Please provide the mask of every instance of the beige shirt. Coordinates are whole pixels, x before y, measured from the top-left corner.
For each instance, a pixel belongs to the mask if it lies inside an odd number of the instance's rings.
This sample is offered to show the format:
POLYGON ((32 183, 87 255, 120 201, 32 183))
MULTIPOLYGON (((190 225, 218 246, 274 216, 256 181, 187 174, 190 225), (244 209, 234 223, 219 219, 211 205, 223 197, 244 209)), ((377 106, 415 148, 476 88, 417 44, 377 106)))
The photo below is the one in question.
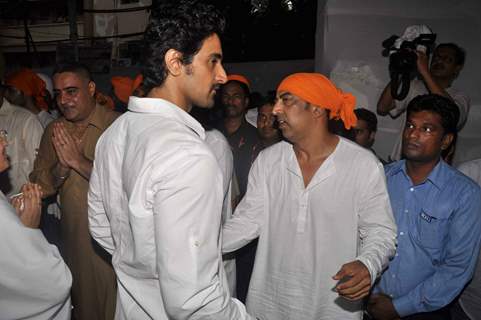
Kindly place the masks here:
POLYGON ((32 171, 37 149, 41 139, 44 130, 36 115, 25 109, 11 104, 4 97, 0 110, 0 130, 6 130, 8 134, 8 143, 7 152, 10 162, 10 168, 0 175, 0 185, 3 192, 8 196, 20 192, 21 186, 27 182, 29 173, 32 171))

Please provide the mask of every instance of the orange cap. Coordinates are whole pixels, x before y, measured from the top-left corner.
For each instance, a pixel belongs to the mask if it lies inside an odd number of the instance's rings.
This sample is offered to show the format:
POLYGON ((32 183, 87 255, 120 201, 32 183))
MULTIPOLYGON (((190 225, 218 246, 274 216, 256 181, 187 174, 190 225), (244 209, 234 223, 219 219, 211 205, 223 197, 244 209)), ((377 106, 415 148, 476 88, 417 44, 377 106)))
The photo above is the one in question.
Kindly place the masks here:
POLYGON ((6 77, 5 83, 21 91, 24 95, 29 96, 35 99, 36 106, 43 110, 48 110, 48 106, 44 98, 46 91, 46 83, 35 73, 30 69, 25 68, 18 71, 12 73, 6 77))
POLYGON ((355 125, 357 121, 354 111, 356 98, 350 93, 344 93, 339 89, 326 77, 317 73, 296 73, 285 78, 280 84, 277 89, 277 94, 284 92, 288 92, 316 106, 330 110, 330 118, 341 119, 346 129, 349 129, 355 125))
POLYGON ((232 74, 227 76, 227 81, 236 81, 246 84, 250 91, 250 84, 247 78, 241 75, 237 74, 232 74))
POLYGON ((133 93, 141 84, 143 81, 143 77, 140 73, 133 81, 130 77, 116 76, 111 78, 111 83, 115 94, 120 101, 127 103, 129 98, 133 93))

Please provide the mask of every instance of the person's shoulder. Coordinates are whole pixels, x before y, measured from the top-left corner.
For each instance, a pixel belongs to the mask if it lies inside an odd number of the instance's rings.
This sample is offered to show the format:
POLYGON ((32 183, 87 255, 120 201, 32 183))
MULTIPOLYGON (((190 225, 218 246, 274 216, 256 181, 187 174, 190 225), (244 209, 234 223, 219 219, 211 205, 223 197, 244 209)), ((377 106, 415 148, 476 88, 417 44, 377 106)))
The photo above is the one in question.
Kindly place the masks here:
POLYGON ((336 161, 343 160, 343 161, 354 162, 358 164, 380 164, 380 162, 376 155, 370 150, 363 147, 352 141, 342 137, 339 137, 339 143, 335 151, 338 151, 338 156, 336 157, 336 161))
POLYGON ((104 105, 96 104, 97 113, 96 116, 98 115, 99 120, 103 125, 108 126, 113 122, 121 115, 120 113, 110 109, 104 105))
POLYGON ((205 130, 205 134, 206 138, 205 141, 210 145, 216 146, 220 145, 221 146, 229 146, 227 139, 225 137, 219 130, 215 129, 205 130))
POLYGON ((401 170, 403 166, 405 161, 403 160, 398 160, 400 161, 395 161, 384 165, 384 170, 387 178, 393 175, 401 170))
POLYGON ((293 152, 292 145, 287 142, 282 140, 282 141, 276 143, 262 150, 257 157, 256 160, 267 164, 267 166, 275 166, 276 162, 278 164, 284 161, 284 159, 288 156, 290 152, 293 152))
POLYGON ((481 195, 481 189, 478 183, 471 178, 466 175, 461 171, 443 162, 442 165, 446 173, 446 182, 447 180, 446 186, 450 189, 458 189, 458 192, 462 193, 471 192, 477 193, 481 195))

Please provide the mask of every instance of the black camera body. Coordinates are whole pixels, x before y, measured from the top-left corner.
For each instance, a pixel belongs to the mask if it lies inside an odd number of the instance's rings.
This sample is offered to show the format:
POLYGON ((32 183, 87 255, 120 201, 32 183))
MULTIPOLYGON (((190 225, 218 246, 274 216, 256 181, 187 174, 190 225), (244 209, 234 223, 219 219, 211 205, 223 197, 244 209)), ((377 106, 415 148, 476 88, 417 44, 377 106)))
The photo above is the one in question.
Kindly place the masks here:
POLYGON ((426 55, 430 55, 434 47, 436 36, 436 34, 421 34, 412 41, 404 40, 398 49, 395 44, 399 37, 394 35, 382 42, 384 49, 382 53, 383 56, 389 56, 389 70, 391 81, 391 93, 394 99, 403 100, 408 94, 410 86, 410 81, 414 78, 417 73, 417 55, 415 51, 421 49, 425 50, 426 55))

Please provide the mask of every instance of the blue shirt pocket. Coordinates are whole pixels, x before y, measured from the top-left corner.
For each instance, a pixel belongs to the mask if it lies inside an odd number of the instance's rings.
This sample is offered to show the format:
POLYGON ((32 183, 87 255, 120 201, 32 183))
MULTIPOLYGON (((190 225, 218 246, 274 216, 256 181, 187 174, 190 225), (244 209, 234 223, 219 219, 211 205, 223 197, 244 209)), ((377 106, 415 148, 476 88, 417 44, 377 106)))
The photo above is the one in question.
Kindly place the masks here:
POLYGON ((414 234, 418 244, 429 251, 433 254, 438 253, 444 247, 448 232, 448 228, 450 212, 447 212, 443 210, 432 211, 423 207, 415 218, 415 230, 414 234))

